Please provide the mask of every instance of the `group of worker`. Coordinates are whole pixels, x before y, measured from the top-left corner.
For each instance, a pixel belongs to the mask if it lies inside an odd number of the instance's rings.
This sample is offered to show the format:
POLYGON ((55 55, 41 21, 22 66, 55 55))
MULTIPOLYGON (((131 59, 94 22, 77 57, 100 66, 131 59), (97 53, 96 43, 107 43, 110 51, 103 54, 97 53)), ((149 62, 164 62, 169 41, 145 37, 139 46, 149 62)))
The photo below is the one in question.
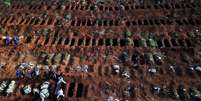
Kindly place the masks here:
MULTIPOLYGON (((49 65, 47 69, 47 67, 46 67, 44 75, 46 83, 47 82, 49 82, 49 80, 52 80, 56 82, 56 88, 54 93, 55 97, 55 101, 56 99, 60 101, 65 101, 64 90, 66 83, 63 78, 62 73, 58 73, 56 70, 52 69, 49 68, 49 65)), ((34 78, 39 79, 40 75, 41 75, 40 66, 41 65, 37 65, 30 63, 20 63, 17 68, 16 73, 17 78, 23 78, 27 77, 31 79, 34 78)), ((39 98, 40 96, 41 101, 45 101, 43 100, 49 96, 48 94, 48 96, 45 94, 50 92, 42 89, 40 92, 36 92, 35 94, 38 94, 39 98)))
POLYGON ((46 70, 45 74, 45 78, 48 82, 48 80, 52 80, 56 82, 56 86, 54 96, 55 94, 55 101, 57 98, 57 101, 65 101, 64 90, 66 83, 64 80, 63 75, 62 73, 55 71, 57 70, 51 69, 47 69, 49 70, 46 70))
MULTIPOLYGON (((65 89, 66 82, 65 82, 63 77, 62 74, 60 74, 53 70, 52 70, 48 71, 48 73, 44 76, 46 77, 46 81, 52 80, 56 82, 56 86, 54 94, 55 96, 53 98, 54 100, 59 101, 65 101, 64 89, 65 89)), ((44 101, 45 97, 46 99, 47 97, 40 94, 39 94, 41 101, 44 101)))
POLYGON ((17 68, 16 73, 16 77, 19 78, 25 78, 25 77, 38 79, 40 74, 40 70, 38 65, 30 64, 32 63, 27 64, 29 63, 24 63, 20 64, 17 68))
POLYGON ((7 46, 13 43, 15 45, 13 46, 18 46, 20 42, 20 37, 17 35, 16 35, 12 37, 8 35, 4 36, 2 36, 3 41, 4 39, 4 44, 7 46))
POLYGON ((63 90, 64 90, 64 85, 65 87, 66 83, 63 78, 62 76, 59 76, 57 81, 56 86, 55 94, 57 99, 60 99, 60 101, 65 101, 65 98, 63 90))

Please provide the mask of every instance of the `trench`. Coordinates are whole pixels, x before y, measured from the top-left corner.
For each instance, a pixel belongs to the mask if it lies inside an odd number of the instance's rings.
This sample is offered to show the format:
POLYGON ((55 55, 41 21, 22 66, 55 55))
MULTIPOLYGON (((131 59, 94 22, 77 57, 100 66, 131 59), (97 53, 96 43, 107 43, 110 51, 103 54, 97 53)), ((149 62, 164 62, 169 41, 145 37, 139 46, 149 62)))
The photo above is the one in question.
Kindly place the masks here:
POLYGON ((35 18, 32 18, 29 24, 33 24, 35 20, 35 18))
MULTIPOLYGON (((148 19, 138 20, 134 21, 136 20, 128 21, 130 20, 125 21, 125 24, 127 27, 139 25, 139 26, 143 25, 147 26, 152 25, 158 25, 156 26, 165 25, 171 25, 175 23, 178 25, 190 25, 194 26, 197 25, 201 25, 201 21, 197 19, 187 18, 189 19, 181 19, 183 20, 178 19, 174 20, 168 19, 163 19, 159 18, 157 19, 148 19)), ((119 21, 115 19, 116 20, 106 19, 95 20, 85 19, 75 19, 71 21, 71 26, 96 26, 94 25, 103 26, 119 26, 119 21)))
POLYGON ((113 26, 113 20, 110 20, 109 22, 109 26, 113 26))
POLYGON ((79 20, 76 22, 76 26, 81 26, 81 20, 79 20))
POLYGON ((70 46, 74 46, 75 42, 75 38, 72 38, 70 46))
POLYGON ((110 42, 112 41, 110 39, 106 39, 105 43, 106 41, 106 46, 110 46, 112 44, 110 42))
POLYGON ((22 24, 25 20, 26 19, 22 18, 19 24, 22 24))
POLYGON ((178 41, 180 45, 180 46, 184 47, 185 45, 182 39, 178 39, 178 41))
POLYGON ((34 25, 37 25, 39 23, 40 19, 38 18, 36 18, 34 25))
POLYGON ((51 25, 53 20, 52 18, 48 18, 48 22, 47 25, 51 25))
POLYGON ((28 24, 31 19, 28 17, 26 20, 27 21, 23 24, 28 24))
POLYGON ((68 92, 68 97, 73 97, 74 92, 75 88, 75 83, 74 82, 70 83, 70 84, 68 92))
POLYGON ((30 36, 28 36, 25 42, 26 43, 31 43, 32 39, 32 37, 30 36))
POLYGON ((90 39, 88 38, 87 37, 85 45, 88 46, 90 45, 90 39))
POLYGON ((76 97, 82 97, 83 93, 84 86, 81 82, 80 84, 79 82, 77 90, 76 97))
POLYGON ((104 44, 103 39, 99 39, 98 42, 98 46, 102 46, 104 44))
MULTIPOLYGON (((69 38, 67 38, 59 37, 59 34, 57 30, 54 34, 53 39, 51 43, 53 46, 53 44, 62 45, 62 44, 67 45, 70 43, 70 46, 82 46, 82 45, 86 46, 90 46, 90 45, 94 46, 98 45, 99 46, 118 46, 122 47, 130 45, 128 39, 122 38, 119 39, 115 38, 112 39, 108 38, 103 39, 103 38, 98 39, 94 38, 80 38, 76 40, 76 38, 72 38, 71 40, 71 42, 69 38), (96 45, 96 41, 98 42, 96 45), (58 41, 57 39, 58 37, 58 41)), ((188 39, 178 39, 172 38, 169 40, 170 39, 165 39, 163 40, 159 39, 155 42, 157 42, 157 46, 158 48, 165 47, 178 47, 176 46, 185 47, 192 47, 192 40, 188 39)), ((136 39, 133 39, 133 47, 141 47, 140 44, 140 40, 136 39)), ((32 37, 31 36, 27 36, 25 40, 25 43, 30 43, 32 41, 32 37)), ((50 39, 50 37, 46 37, 44 43, 44 45, 47 45, 49 43, 50 39)), ((35 44, 37 43, 36 41, 40 39, 37 38, 35 41, 35 44)), ((148 41, 149 40, 146 40, 146 44, 148 41)))
POLYGON ((130 26, 130 22, 128 20, 125 24, 127 24, 125 25, 129 27, 130 26))
POLYGON ((180 20, 176 20, 176 23, 179 25, 183 25, 183 24, 180 20))
POLYGON ((153 21, 150 19, 149 21, 150 25, 154 25, 153 21))
POLYGON ((194 23, 193 19, 188 19, 188 20, 191 25, 195 25, 195 21, 194 23))
POLYGON ((99 9, 101 12, 103 10, 103 6, 100 6, 99 9))
POLYGON ((85 26, 86 24, 86 20, 82 20, 81 24, 83 25, 81 26, 85 26))
POLYGON ((13 23, 15 19, 14 18, 13 16, 10 21, 9 22, 9 23, 13 23))
POLYGON ((107 76, 111 75, 110 74, 110 72, 109 74, 110 70, 109 67, 105 67, 104 71, 104 75, 107 76))
POLYGON ((54 36, 52 43, 51 42, 52 45, 55 44, 57 38, 55 37, 54 36))
POLYGON ((75 26, 75 20, 72 20, 71 25, 71 26, 75 26))
POLYGON ((65 10, 69 10, 70 6, 68 4, 65 8, 65 10))
POLYGON ((35 41, 34 44, 37 44, 40 38, 39 36, 35 41))
POLYGON ((139 47, 139 40, 135 39, 133 41, 134 43, 134 47, 139 47))
POLYGON ((48 36, 45 40, 44 45, 47 45, 49 41, 49 37, 48 36))
POLYGON ((178 9, 180 9, 181 8, 179 4, 175 4, 175 8, 178 9))
POLYGON ((57 44, 59 45, 63 44, 62 43, 63 38, 61 36, 57 44))
POLYGON ((102 20, 99 20, 98 22, 97 20, 98 26, 102 26, 102 20))
POLYGON ((136 21, 132 21, 132 25, 134 26, 137 25, 136 21))
POLYGON ((188 21, 185 19, 182 20, 182 21, 185 25, 189 25, 188 21))
POLYGON ((78 46, 84 45, 82 44, 84 43, 83 39, 79 39, 78 42, 78 46))
POLYGON ((185 39, 185 40, 187 47, 191 47, 192 45, 191 40, 187 39, 185 39))
POLYGON ((103 22, 104 27, 105 26, 109 25, 108 24, 107 22, 109 21, 105 20, 103 22))
POLYGON ((64 44, 67 45, 69 44, 69 38, 66 38, 64 44))
POLYGON ((91 26, 91 20, 89 18, 87 21, 87 26, 91 26))
POLYGON ((144 25, 149 25, 147 20, 144 20, 144 25))
POLYGON ((92 46, 95 46, 96 44, 96 39, 92 39, 92 46))
POLYGON ((47 20, 43 19, 40 25, 44 25, 46 21, 47 20))
POLYGON ((160 19, 160 23, 164 25, 166 25, 165 21, 162 19, 160 19))
POLYGON ((125 10, 127 11, 130 10, 129 6, 125 6, 125 10))
POLYGON ((173 46, 178 46, 176 39, 171 39, 171 42, 173 46))
POLYGON ((81 5, 80 10, 84 10, 84 6, 82 6, 81 5))
POLYGON ((171 7, 167 4, 164 5, 166 9, 170 9, 171 7))
POLYGON ((201 24, 200 20, 196 19, 195 20, 195 21, 197 25, 201 25, 201 24))
POLYGON ((159 20, 155 19, 154 21, 156 25, 160 25, 159 20))
POLYGON ((141 20, 138 20, 138 25, 142 25, 142 24, 141 20))
POLYGON ((168 39, 164 39, 165 48, 166 47, 170 47, 171 46, 168 39))
POLYGON ((126 46, 127 44, 127 40, 125 39, 120 39, 120 46, 123 47, 121 46, 126 46))
POLYGON ((113 39, 113 43, 112 46, 118 46, 118 40, 117 39, 113 39))
POLYGON ((144 55, 140 55, 139 58, 140 56, 140 63, 141 65, 145 64, 145 62, 144 55))
POLYGON ((133 54, 131 58, 131 60, 134 64, 138 64, 140 62, 138 60, 139 58, 137 54, 133 54))

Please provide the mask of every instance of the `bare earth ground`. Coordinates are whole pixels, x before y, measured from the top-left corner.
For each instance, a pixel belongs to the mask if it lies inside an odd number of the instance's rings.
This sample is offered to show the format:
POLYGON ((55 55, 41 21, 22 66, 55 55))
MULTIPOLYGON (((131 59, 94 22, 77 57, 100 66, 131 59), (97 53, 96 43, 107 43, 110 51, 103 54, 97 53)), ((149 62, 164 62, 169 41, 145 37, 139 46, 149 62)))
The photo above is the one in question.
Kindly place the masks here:
MULTIPOLYGON (((0 38, 0 64, 6 64, 0 71, 0 83, 4 80, 16 80, 17 86, 13 94, 9 96, 0 95, 0 101, 35 101, 40 99, 32 95, 23 95, 21 92, 22 87, 27 84, 40 84, 45 80, 44 71, 45 64, 42 57, 33 55, 34 52, 49 54, 65 53, 70 54, 70 58, 59 62, 54 58, 46 65, 58 65, 57 72, 63 74, 65 80, 76 85, 80 83, 84 85, 81 97, 76 97, 77 92, 82 90, 74 88, 72 97, 68 96, 68 91, 72 87, 66 87, 65 91, 65 101, 104 101, 110 96, 123 100, 136 101, 184 101, 180 97, 175 99, 165 95, 155 94, 151 91, 152 85, 163 87, 169 87, 173 89, 177 92, 179 85, 183 84, 187 92, 185 101, 192 100, 188 92, 190 87, 200 86, 201 80, 199 71, 189 75, 187 72, 191 66, 201 66, 201 56, 199 57, 198 53, 201 52, 201 34, 193 38, 188 35, 189 32, 201 32, 200 12, 194 9, 193 2, 199 5, 199 1, 179 0, 164 0, 163 3, 154 5, 151 0, 143 0, 142 4, 137 0, 128 0, 124 2, 125 8, 121 10, 116 10, 120 5, 115 1, 110 4, 103 4, 104 10, 99 9, 101 5, 97 5, 96 10, 94 4, 90 0, 88 4, 82 4, 76 0, 66 4, 59 8, 58 0, 38 2, 34 1, 28 5, 22 0, 18 1, 14 0, 11 6, 6 6, 0 3, 0 23, 2 30, 0 36, 5 36, 6 32, 10 37, 16 34, 23 37, 20 41, 20 45, 14 48, 13 44, 5 46, 2 38, 0 38), (16 78, 16 72, 17 64, 22 63, 30 63, 42 65, 40 79, 20 79, 16 78), (140 40, 147 37, 146 35, 155 36, 162 41, 162 46, 152 47, 139 45, 135 40, 140 40), (159 65, 155 63, 153 64, 143 63, 145 60, 144 54, 149 53, 154 53, 156 52, 164 54, 163 63, 159 65), (128 70, 130 73, 130 79, 126 79, 119 75, 113 74, 112 65, 119 64, 121 71, 128 70), (72 70, 81 65, 85 65, 89 66, 89 72, 83 72, 72 70), (135 67, 132 60, 133 53, 141 56, 138 60, 142 61, 135 67), (128 37, 130 43, 127 45, 121 40, 125 38, 124 31, 133 34, 128 37), (122 62, 120 56, 124 53, 128 53, 128 61, 122 62), (131 87, 130 96, 123 94, 128 87, 131 87), (97 21, 105 19, 109 21, 105 26, 103 21, 100 26, 97 21), (157 68, 157 72, 152 74, 148 70, 151 68, 157 68), (68 21, 64 16, 66 14, 71 16, 68 21), (146 24, 146 20, 152 19, 154 24, 150 22, 146 24), (170 69, 170 65, 175 67, 175 72, 170 69), (170 39, 177 40, 176 45, 170 39), (174 36, 174 32, 178 32, 178 36, 174 36), (172 8, 168 10, 167 4, 172 8), (186 40, 190 40, 189 46, 186 40), (130 11, 126 8, 130 6, 130 11), (166 39, 170 40, 167 42, 164 41, 166 39), (90 20, 89 24, 85 22, 90 20), (187 19, 186 23, 183 19, 187 19), (51 31, 43 31, 49 29, 51 31), (113 41, 106 41, 110 39, 113 41), (182 42, 177 41, 180 39, 182 42), (116 38, 117 42, 114 41, 116 38)), ((51 81, 51 96, 46 100, 53 101, 55 82, 51 81)))

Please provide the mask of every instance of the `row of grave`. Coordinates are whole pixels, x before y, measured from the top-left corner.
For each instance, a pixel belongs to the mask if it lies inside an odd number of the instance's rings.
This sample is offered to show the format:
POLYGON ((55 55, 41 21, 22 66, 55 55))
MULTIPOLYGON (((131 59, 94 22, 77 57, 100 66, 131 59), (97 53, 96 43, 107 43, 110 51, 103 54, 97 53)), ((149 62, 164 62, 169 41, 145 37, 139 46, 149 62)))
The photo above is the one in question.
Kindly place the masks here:
MULTIPOLYGON (((154 19, 150 19, 134 20, 127 20, 125 23, 125 24, 127 27, 141 25, 147 26, 160 25, 171 25, 175 24, 180 25, 201 25, 201 21, 199 19, 195 18, 189 18, 173 19, 173 20, 161 18, 152 18, 154 19)), ((0 23, 3 24, 27 25, 52 25, 53 23, 56 25, 58 25, 64 23, 63 21, 62 23, 62 19, 56 19, 58 20, 54 22, 53 17, 49 17, 45 19, 43 19, 39 17, 27 17, 21 18, 13 16, 7 17, 6 18, 5 16, 0 18, 0 23)), ((97 26, 121 26, 121 22, 119 20, 109 19, 89 19, 83 19, 77 18, 79 19, 71 19, 70 24, 72 26, 97 26)))
MULTIPOLYGON (((156 67, 158 66, 161 66, 165 61, 166 60, 166 56, 163 53, 159 52, 149 52, 143 53, 135 52, 131 54, 126 54, 128 53, 124 52, 118 56, 118 62, 121 63, 128 63, 136 68, 132 68, 137 70, 140 69, 136 67, 138 67, 146 64, 150 66, 147 70, 147 72, 154 74, 158 72, 159 73, 161 73, 160 67, 156 67)), ((84 73, 98 73, 99 76, 117 75, 118 73, 119 77, 120 77, 128 79, 132 78, 132 73, 129 69, 124 67, 124 66, 119 65, 116 63, 115 65, 103 67, 104 66, 98 66, 96 70, 93 65, 84 65, 72 66, 67 66, 66 69, 67 70, 66 73, 77 73, 75 72, 84 73)), ((46 53, 39 51, 34 51, 32 54, 35 56, 40 58, 40 60, 44 63, 41 63, 46 65, 51 64, 55 64, 51 67, 58 68, 54 66, 58 66, 56 64, 61 63, 69 64, 71 60, 72 63, 73 61, 71 56, 67 53, 46 53)), ((166 69, 162 71, 170 72, 167 74, 171 74, 174 73, 179 76, 182 76, 187 74, 190 77, 192 77, 196 75, 201 73, 201 68, 198 64, 198 66, 190 66, 185 68, 181 68, 180 66, 173 65, 175 66, 170 65, 172 66, 165 67, 166 69)), ((164 73, 160 74, 163 75, 164 75, 164 73)))
MULTIPOLYGON (((198 19, 188 18, 184 19, 180 18, 182 19, 177 19, 173 20, 160 18, 156 19, 155 18, 151 19, 137 20, 127 20, 125 23, 126 26, 128 27, 140 25, 138 26, 152 26, 157 25, 155 26, 164 25, 175 25, 173 24, 182 25, 194 25, 192 26, 197 25, 201 25, 201 21, 198 19)), ((121 22, 119 20, 103 19, 77 19, 75 20, 71 20, 71 26, 121 26, 121 22)))
POLYGON ((21 18, 13 16, 9 16, 11 17, 1 17, 0 19, 0 23, 3 24, 12 24, 17 25, 15 24, 19 25, 17 24, 22 25, 20 24, 25 25, 29 25, 27 24, 34 25, 51 25, 53 22, 53 18, 52 17, 48 17, 48 18, 42 20, 41 18, 37 17, 31 17, 21 18))
MULTIPOLYGON (((74 4, 63 6, 65 5, 58 5, 57 7, 49 6, 46 7, 45 10, 67 10, 65 11, 72 10, 89 11, 92 11, 97 9, 101 11, 117 11, 121 10, 121 9, 126 11, 130 11, 138 9, 168 9, 166 10, 171 9, 185 9, 192 8, 190 9, 199 8, 201 5, 198 3, 175 3, 177 4, 172 3, 168 3, 166 4, 162 4, 146 5, 131 5, 133 4, 127 5, 121 5, 109 6, 101 5, 97 6, 93 5, 88 5, 74 4)), ((14 5, 13 4, 12 9, 22 9, 35 10, 33 11, 37 10, 41 10, 45 8, 43 7, 46 5, 31 5, 26 8, 25 8, 26 6, 19 4, 18 5, 14 5)))
MULTIPOLYGON (((87 97, 88 89, 89 88, 91 88, 87 85, 83 85, 82 83, 71 82, 67 82, 67 83, 64 89, 62 86, 62 88, 65 93, 64 93, 67 98, 67 99, 72 98, 80 98, 87 97)), ((22 94, 26 95, 30 95, 34 94, 34 95, 38 92, 35 90, 39 87, 42 87, 37 90, 41 90, 40 93, 45 93, 46 99, 50 95, 53 90, 54 93, 54 88, 47 91, 48 88, 51 87, 49 82, 46 81, 41 84, 42 85, 36 84, 38 85, 32 84, 27 84, 20 88, 22 94), (46 90, 44 92, 44 88, 45 86, 46 90)), ((34 67, 35 69, 34 64, 30 63, 21 63, 21 65, 17 65, 23 69, 27 69, 29 70, 32 66, 32 68, 34 67), (31 66, 30 68, 28 67, 31 66)), ((122 74, 122 78, 123 77, 127 79, 129 79, 129 74, 126 73, 128 72, 126 72, 122 74)), ((46 77, 51 78, 55 76, 51 74, 55 72, 53 72, 51 73, 49 75, 49 72, 46 76, 46 74, 43 76, 41 77, 46 77)), ((2 92, 4 93, 7 95, 12 95, 10 94, 12 93, 8 94, 6 92, 2 92)), ((38 65, 36 65, 39 69, 39 67, 42 68, 38 65)), ((24 76, 26 77, 26 73, 24 76)), ((31 78, 28 76, 27 76, 27 77, 31 78)), ((13 89, 15 87, 14 85, 13 89)), ((1 84, 0 87, 1 89, 1 84)), ((64 73, 63 75, 65 75, 64 73)), ((3 85, 5 85, 4 83, 3 85)), ((55 91, 56 93, 56 90, 55 91)))
MULTIPOLYGON (((52 68, 56 70, 59 68, 59 64, 65 64, 65 74, 66 72, 68 76, 70 76, 74 77, 74 75, 79 76, 85 76, 89 74, 97 73, 97 75, 101 76, 105 76, 114 75, 118 74, 119 77, 128 78, 132 78, 133 72, 129 70, 131 69, 135 69, 140 72, 141 66, 145 66, 144 65, 148 66, 147 70, 143 72, 145 73, 149 73, 156 74, 160 73, 162 75, 167 75, 163 73, 171 74, 170 75, 174 76, 175 73, 178 76, 186 76, 195 78, 196 75, 201 74, 201 66, 197 65, 190 65, 187 67, 180 66, 176 65, 171 65, 173 63, 167 62, 169 57, 162 52, 141 52, 133 51, 130 54, 126 52, 120 53, 120 55, 115 56, 117 61, 111 66, 102 66, 102 65, 94 67, 94 65, 88 64, 90 65, 86 64, 74 65, 74 56, 67 53, 66 52, 48 53, 40 51, 34 51, 30 53, 35 57, 37 57, 39 61, 37 62, 40 64, 32 64, 30 61, 29 63, 32 67, 36 66, 39 68, 43 69, 48 68, 52 68), (121 63, 125 63, 131 65, 132 68, 127 68, 127 66, 122 66, 121 63), (163 66, 164 63, 170 63, 170 65, 171 66, 163 66)), ((180 58, 178 61, 181 59, 181 61, 185 62, 194 61, 195 56, 200 59, 201 59, 201 53, 199 52, 194 56, 190 56, 188 55, 187 57, 181 54, 180 53, 180 58), (187 60, 182 60, 185 58, 187 60)), ((99 57, 87 56, 83 55, 76 58, 80 58, 80 61, 86 61, 90 62, 90 58, 96 59, 100 59, 106 61, 104 57, 99 57)), ((90 53, 93 54, 93 52, 90 53)))
MULTIPOLYGON (((152 86, 151 84, 150 91, 153 92, 151 93, 160 97, 173 99, 175 100, 179 100, 179 99, 183 101, 185 100, 200 101, 201 99, 201 91, 200 86, 193 86, 188 88, 181 84, 177 86, 177 88, 172 87, 172 85, 168 86, 167 85, 163 85, 159 86, 155 84, 153 84, 152 86)), ((65 92, 65 96, 69 98, 74 97, 78 98, 86 96, 87 91, 87 87, 89 87, 82 84, 83 83, 79 83, 71 82, 70 84, 68 81, 66 87, 65 92)), ((7 80, 3 81, 2 81, 0 85, 0 93, 4 95, 10 96, 10 95, 14 94, 18 86, 16 85, 18 85, 17 81, 11 80, 13 81, 7 80)), ((34 91, 31 90, 35 89, 30 86, 35 84, 31 84, 29 85, 24 85, 24 88, 23 86, 22 91, 27 91, 27 90, 31 91, 27 94, 32 95, 34 91)), ((129 89, 132 90, 134 89, 129 89)))
POLYGON ((57 45, 74 46, 118 46, 122 47, 126 46, 141 47, 153 47, 161 48, 170 47, 174 48, 181 47, 193 47, 193 45, 195 45, 196 40, 197 42, 201 41, 201 40, 197 39, 189 39, 191 38, 183 39, 179 39, 175 38, 169 39, 158 39, 156 40, 151 38, 149 39, 143 39, 145 38, 140 39, 122 38, 123 39, 111 38, 96 38, 74 38, 56 37, 45 37, 47 38, 41 37, 36 37, 34 38, 30 36, 28 37, 26 37, 25 42, 26 43, 30 44, 29 43, 37 45, 43 45, 48 46, 55 45, 53 46, 57 45))
MULTIPOLYGON (((87 87, 89 86, 82 84, 84 83, 71 82, 67 82, 66 86, 64 92, 65 90, 65 96, 68 97, 84 97, 87 90, 87 87)), ((0 84, 0 94, 6 96, 10 96, 14 95, 19 87, 19 83, 20 84, 18 81, 14 80, 3 80, 5 81, 1 81, 0 84)), ((33 95, 34 92, 34 88, 31 88, 36 85, 32 84, 26 84, 28 85, 24 85, 24 87, 22 87, 20 91, 22 91, 22 94, 26 95, 30 94, 28 95, 33 95)), ((40 88, 40 85, 42 85, 42 82, 39 86, 38 84, 39 87, 34 87, 36 88, 40 88)), ((47 91, 50 93, 52 93, 52 91, 47 91)))
MULTIPOLYGON (((165 56, 161 53, 156 52, 154 53, 136 53, 138 52, 131 54, 131 57, 127 55, 129 54, 121 54, 123 55, 119 56, 119 60, 121 60, 123 62, 129 61, 133 62, 131 64, 137 65, 150 64, 155 64, 160 65, 164 62, 164 58, 165 56)), ((61 63, 68 64, 71 58, 73 58, 69 55, 71 54, 60 52, 62 53, 46 53, 39 51, 33 51, 33 56, 40 58, 41 62, 45 63, 46 65, 48 64, 61 63)), ((87 67, 87 68, 89 72, 93 72, 94 71, 93 66, 89 65, 91 66, 86 65, 82 67, 87 67)))
POLYGON ((153 95, 154 94, 160 96, 158 97, 168 98, 176 100, 187 101, 187 100, 191 101, 189 100, 194 101, 200 101, 201 99, 201 91, 200 86, 192 86, 188 88, 187 89, 184 85, 180 84, 177 88, 172 87, 173 85, 168 86, 168 87, 165 85, 157 86, 159 85, 152 85, 151 89, 150 89, 153 95))
MULTIPOLYGON (((82 83, 68 82, 67 81, 67 85, 65 89, 65 93, 66 97, 84 97, 87 92, 87 90, 88 86, 84 86, 82 83)), ((17 82, 13 80, 14 81, 4 80, 0 85, 0 93, 4 95, 12 95, 14 93, 17 86, 17 82)), ((150 89, 153 93, 154 94, 158 94, 164 96, 162 97, 167 96, 165 97, 169 96, 170 97, 168 92, 164 92, 165 89, 167 88, 163 86, 163 88, 162 88, 158 86, 154 86, 150 89)), ((22 89, 22 92, 23 90, 25 94, 31 95, 34 91, 32 87, 35 84, 32 84, 28 85, 24 85, 22 89)), ((113 70, 111 74, 106 74, 108 75, 121 73, 121 67, 117 65, 113 65, 112 68, 113 70)), ((123 71, 121 75, 125 78, 128 79, 130 78, 129 73, 130 72, 126 71, 127 70, 123 71)), ((193 72, 195 70, 201 73, 201 68, 200 66, 196 66, 194 69, 190 68, 191 72, 193 72)), ((194 97, 196 97, 195 95, 199 92, 193 92, 195 93, 191 93, 190 93, 192 97, 192 94, 193 94, 194 97)), ((181 90, 180 88, 175 92, 176 91, 172 91, 176 94, 177 93, 182 93, 177 91, 181 90)), ((104 69, 106 70, 104 71, 108 73, 109 70, 108 69, 104 69)), ((155 72, 155 70, 149 70, 149 72, 155 72)), ((179 99, 181 95, 180 95, 176 97, 178 99, 179 99)), ((198 90, 200 92, 198 88, 193 89, 196 90, 198 90)), ((189 97, 185 97, 186 100, 189 97)), ((172 97, 175 98, 173 95, 172 97)), ((172 94, 172 92, 169 93, 172 94)), ((168 87, 167 89, 169 89, 168 87)), ((186 92, 185 93, 186 95, 186 92)))
POLYGON ((153 78, 163 76, 180 77, 188 77, 190 79, 194 79, 196 80, 200 78, 201 74, 201 67, 199 66, 191 66, 186 68, 178 66, 174 66, 162 67, 153 66, 145 67, 141 68, 141 66, 133 65, 135 67, 129 68, 125 67, 127 66, 123 66, 115 64, 111 66, 104 66, 106 67, 100 66, 98 68, 98 75, 102 77, 110 77, 108 78, 114 77, 121 78, 123 80, 130 80, 134 79, 135 81, 136 77, 137 77, 141 75, 151 75, 150 78, 155 79, 153 78), (138 74, 139 73, 141 74, 138 74))

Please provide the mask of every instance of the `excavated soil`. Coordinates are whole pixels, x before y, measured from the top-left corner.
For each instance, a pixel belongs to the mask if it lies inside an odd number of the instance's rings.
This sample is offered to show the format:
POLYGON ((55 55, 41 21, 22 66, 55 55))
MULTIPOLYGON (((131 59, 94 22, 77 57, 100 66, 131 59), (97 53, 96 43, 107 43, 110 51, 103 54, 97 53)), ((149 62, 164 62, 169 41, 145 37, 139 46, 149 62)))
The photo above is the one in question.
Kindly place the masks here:
MULTIPOLYGON (((97 0, 76 0, 70 0, 65 3, 60 0, 13 0, 10 6, 3 4, 2 0, 0 2, 0 25, 1 29, 0 40, 0 64, 6 64, 0 70, 0 83, 5 80, 15 80, 17 85, 14 91, 11 95, 7 96, 0 94, 1 101, 35 101, 40 99, 31 94, 25 95, 21 94, 22 87, 27 84, 38 85, 44 81, 45 77, 45 65, 57 65, 57 72, 62 73, 67 84, 64 91, 66 101, 105 101, 110 95, 122 101, 193 101, 188 90, 192 87, 200 87, 201 82, 200 77, 201 75, 199 71, 189 73, 191 67, 201 66, 201 26, 201 14, 200 10, 201 4, 201 0, 157 0, 129 0, 101 0, 104 1, 112 1, 101 4, 95 4, 97 0), (16 68, 19 63, 28 63, 41 64, 41 72, 40 79, 27 79, 29 78, 20 79, 16 77, 16 68), (2 37, 7 35, 12 37, 16 35, 20 36, 20 43, 17 47, 12 43, 6 46, 2 37), (162 63, 158 64, 156 60, 152 63, 147 62, 146 54, 162 53, 162 63), (65 59, 61 58, 54 59, 54 56, 48 63, 44 63, 44 57, 41 55, 60 54, 67 54, 71 57, 65 59), (115 74, 112 67, 114 65, 119 65, 121 73, 125 70, 129 71, 130 75, 129 79, 122 77, 121 74, 115 74), (72 70, 81 65, 86 65, 89 67, 87 72, 81 72, 77 70, 72 70), (186 90, 185 94, 185 99, 182 98, 178 90, 180 85, 183 85, 186 90), (172 98, 173 95, 169 94, 166 90, 170 88, 178 94, 178 98, 172 98), (149 41, 149 37, 155 37, 157 46, 150 45, 149 41), (153 86, 161 87, 161 93, 157 94, 152 91, 153 86), (156 68, 156 73, 150 73, 150 68, 156 68), (129 96, 124 93, 130 86, 129 96), (189 33, 199 33, 194 37, 190 36, 189 33), (146 39, 146 45, 140 41, 146 39), (169 67, 174 66, 174 71, 169 67), (134 63, 137 56, 137 64, 134 63)), ((47 100, 52 101, 54 94, 55 82, 51 81, 51 95, 47 100)))

